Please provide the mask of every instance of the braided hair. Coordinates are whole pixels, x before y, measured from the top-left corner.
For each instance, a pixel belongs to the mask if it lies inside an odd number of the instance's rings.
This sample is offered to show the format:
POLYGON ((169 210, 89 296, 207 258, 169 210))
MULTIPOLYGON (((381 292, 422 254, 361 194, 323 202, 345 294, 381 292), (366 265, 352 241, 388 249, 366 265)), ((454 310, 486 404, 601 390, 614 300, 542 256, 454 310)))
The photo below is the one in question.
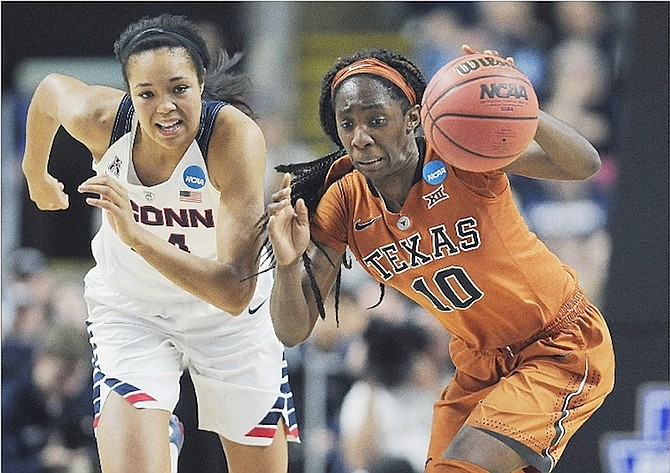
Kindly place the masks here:
MULTIPOLYGON (((420 70, 408 59, 399 53, 384 49, 366 49, 347 56, 340 57, 325 75, 322 81, 319 103, 319 116, 322 129, 336 146, 336 150, 314 161, 276 166, 278 172, 291 174, 291 200, 293 205, 301 198, 306 202, 309 218, 313 215, 320 200, 327 188, 325 184, 326 177, 334 162, 344 156, 346 152, 337 132, 337 127, 333 105, 333 98, 338 89, 332 90, 333 81, 340 70, 361 59, 372 58, 380 60, 399 72, 407 84, 415 92, 417 104, 421 102, 426 86, 426 82, 420 70)), ((371 79, 381 82, 387 89, 391 97, 399 103, 404 114, 413 106, 399 87, 384 77, 370 75, 371 79)), ((302 258, 317 304, 321 318, 326 318, 322 295, 312 274, 311 261, 305 252, 302 258)), ((336 320, 339 325, 338 312, 342 265, 346 268, 351 268, 351 262, 345 253, 342 261, 337 263, 340 267, 335 284, 335 308, 336 320)), ((269 217, 266 213, 259 222, 262 232, 266 231, 269 217)), ((385 287, 383 282, 380 286, 380 297, 378 302, 368 309, 374 308, 382 302, 385 292, 385 287)), ((274 267, 274 258, 267 236, 264 243, 274 267)), ((312 239, 312 243, 321 250, 319 243, 312 239)))
POLYGON ((205 82, 203 98, 213 100, 228 102, 248 115, 253 117, 253 111, 249 104, 251 83, 247 76, 232 71, 242 58, 242 53, 238 52, 231 57, 225 50, 220 49, 214 67, 210 67, 212 61, 205 41, 199 32, 197 25, 183 15, 162 14, 156 17, 145 17, 127 27, 114 44, 114 53, 121 64, 124 81, 128 84, 127 65, 131 56, 142 52, 166 47, 171 48, 183 48, 193 63, 199 82, 205 82))

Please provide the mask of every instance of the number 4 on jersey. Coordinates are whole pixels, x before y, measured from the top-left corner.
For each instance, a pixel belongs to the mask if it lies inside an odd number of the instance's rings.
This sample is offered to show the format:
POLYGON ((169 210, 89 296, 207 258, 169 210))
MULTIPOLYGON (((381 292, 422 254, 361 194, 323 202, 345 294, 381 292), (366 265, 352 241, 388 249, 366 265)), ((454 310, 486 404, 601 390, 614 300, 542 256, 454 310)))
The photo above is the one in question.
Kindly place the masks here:
POLYGON ((176 246, 182 250, 190 253, 190 251, 188 247, 185 242, 185 234, 182 234, 172 233, 168 239, 168 242, 176 246))

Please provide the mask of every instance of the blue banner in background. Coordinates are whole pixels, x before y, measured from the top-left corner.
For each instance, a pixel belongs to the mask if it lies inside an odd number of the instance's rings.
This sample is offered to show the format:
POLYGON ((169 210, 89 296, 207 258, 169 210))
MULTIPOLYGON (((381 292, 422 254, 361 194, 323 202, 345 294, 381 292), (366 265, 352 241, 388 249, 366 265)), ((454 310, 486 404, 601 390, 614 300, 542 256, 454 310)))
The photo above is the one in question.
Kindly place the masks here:
POLYGON ((670 473, 670 385, 663 383, 642 384, 638 390, 636 406, 636 431, 631 433, 625 432, 612 432, 605 434, 601 440, 601 453, 602 463, 605 473, 670 473))

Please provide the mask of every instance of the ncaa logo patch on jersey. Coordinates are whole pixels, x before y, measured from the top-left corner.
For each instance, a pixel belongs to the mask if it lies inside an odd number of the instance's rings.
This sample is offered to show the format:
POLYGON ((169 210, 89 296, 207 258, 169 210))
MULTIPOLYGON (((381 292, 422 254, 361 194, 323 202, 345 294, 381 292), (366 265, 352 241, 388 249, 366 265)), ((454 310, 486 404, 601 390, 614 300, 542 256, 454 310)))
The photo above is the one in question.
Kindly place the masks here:
POLYGON ((193 189, 199 189, 205 186, 206 180, 205 174, 204 170, 200 167, 196 165, 192 165, 185 169, 183 173, 183 180, 185 184, 189 187, 193 189))
POLYGON ((424 180, 430 185, 439 185, 446 179, 447 175, 447 169, 445 165, 442 161, 437 160, 433 160, 424 165, 422 173, 424 180))

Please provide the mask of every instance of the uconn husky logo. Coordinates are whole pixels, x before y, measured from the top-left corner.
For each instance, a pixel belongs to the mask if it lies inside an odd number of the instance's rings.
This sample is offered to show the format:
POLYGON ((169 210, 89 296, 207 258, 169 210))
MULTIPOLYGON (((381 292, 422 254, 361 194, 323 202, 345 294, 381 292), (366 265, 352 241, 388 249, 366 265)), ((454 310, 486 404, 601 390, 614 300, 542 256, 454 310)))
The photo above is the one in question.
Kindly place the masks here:
POLYGON ((205 174, 204 170, 200 166, 192 165, 185 169, 183 173, 183 180, 186 185, 190 188, 195 189, 199 189, 205 186, 206 180, 205 174))

